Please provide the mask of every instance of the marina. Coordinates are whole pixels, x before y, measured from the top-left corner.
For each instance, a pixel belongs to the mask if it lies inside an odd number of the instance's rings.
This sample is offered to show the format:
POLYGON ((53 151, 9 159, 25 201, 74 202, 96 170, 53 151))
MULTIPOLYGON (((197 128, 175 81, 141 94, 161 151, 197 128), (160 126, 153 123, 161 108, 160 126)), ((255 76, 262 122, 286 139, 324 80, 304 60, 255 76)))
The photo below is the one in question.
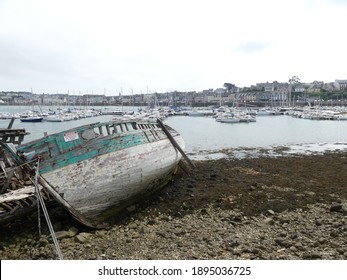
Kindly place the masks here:
MULTIPOLYGON (((31 134, 25 136, 24 142, 32 141, 48 134, 56 133, 60 131, 96 122, 102 122, 114 120, 131 120, 150 119, 155 120, 159 118, 179 132, 185 140, 187 153, 193 158, 211 158, 214 151, 217 156, 219 150, 228 149, 246 150, 250 148, 254 149, 269 148, 280 146, 292 147, 292 151, 317 151, 322 152, 326 149, 344 149, 347 137, 347 123, 344 119, 346 107, 326 107, 306 109, 299 108, 295 110, 267 108, 252 109, 218 108, 213 110, 208 108, 199 109, 187 108, 161 108, 151 109, 143 107, 97 107, 95 108, 78 108, 81 116, 85 117, 72 118, 68 121, 43 121, 39 123, 23 123, 18 119, 14 119, 13 128, 23 128, 31 134), (244 115, 252 121, 238 121, 237 123, 219 122, 218 118, 227 114, 235 116, 244 115), (308 114, 317 115, 317 111, 322 115, 331 114, 340 118, 322 119, 303 117, 308 114), (82 114, 82 112, 97 112, 94 116, 90 114, 82 114), (191 111, 203 113, 190 115, 191 111)), ((29 109, 25 106, 12 106, 1 109, 3 116, 19 115, 29 109)), ((0 127, 4 128, 8 127, 9 119, 0 119, 0 127)), ((52 119, 59 114, 51 114, 52 119)))
MULTIPOLYGON (((1 202, 4 206, 1 211, 2 218, 6 220, 15 214, 18 207, 13 208, 10 203, 20 205, 18 213, 22 214, 26 205, 32 208, 35 195, 33 185, 22 187, 6 193, 6 189, 10 186, 13 176, 19 178, 23 175, 8 172, 19 166, 26 166, 22 173, 39 170, 38 181, 48 203, 53 198, 63 205, 81 223, 91 227, 98 227, 106 213, 116 213, 110 208, 124 209, 136 201, 136 197, 140 198, 166 184, 180 161, 182 156, 190 162, 190 158, 196 160, 214 160, 222 158, 253 158, 264 154, 264 150, 270 156, 317 153, 347 149, 347 122, 333 118, 323 118, 321 122, 313 118, 300 117, 297 113, 317 115, 317 110, 283 110, 279 108, 271 111, 248 109, 224 108, 198 110, 186 108, 177 110, 169 108, 157 108, 153 109, 141 108, 129 108, 125 111, 116 108, 108 109, 105 115, 102 109, 83 110, 78 109, 55 112, 45 116, 29 114, 26 109, 26 118, 45 118, 39 122, 34 121, 22 122, 23 113, 17 112, 11 113, 22 117, 8 119, 2 119, 2 155, 3 184, 1 202), (62 119, 63 114, 70 117, 70 121, 50 121, 46 118, 58 116, 62 119), (40 167, 34 165, 40 163, 40 167)), ((321 115, 344 115, 344 108, 319 110, 321 115)))

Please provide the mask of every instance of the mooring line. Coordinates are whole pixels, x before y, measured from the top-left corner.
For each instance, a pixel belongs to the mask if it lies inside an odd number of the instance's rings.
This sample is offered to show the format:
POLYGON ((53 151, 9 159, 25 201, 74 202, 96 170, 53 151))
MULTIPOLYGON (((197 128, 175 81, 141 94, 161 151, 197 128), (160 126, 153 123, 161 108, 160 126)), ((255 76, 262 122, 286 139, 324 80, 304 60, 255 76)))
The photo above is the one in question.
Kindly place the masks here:
POLYGON ((43 211, 48 226, 54 243, 57 253, 58 256, 60 260, 63 260, 63 258, 57 239, 51 222, 45 204, 38 187, 39 167, 39 159, 36 166, 35 183, 35 185, 37 196, 38 199, 43 211))

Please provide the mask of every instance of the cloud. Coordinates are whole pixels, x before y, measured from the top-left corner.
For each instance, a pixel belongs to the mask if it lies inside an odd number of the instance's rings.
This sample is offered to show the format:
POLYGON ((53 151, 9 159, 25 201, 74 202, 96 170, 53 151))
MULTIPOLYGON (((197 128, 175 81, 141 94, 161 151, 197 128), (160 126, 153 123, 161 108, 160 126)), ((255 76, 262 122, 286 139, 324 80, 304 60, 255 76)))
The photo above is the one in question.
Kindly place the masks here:
POLYGON ((267 0, 261 1, 253 0, 237 1, 225 0, 183 1, 132 0, 126 1, 106 0, 94 1, 0 0, 0 25, 4 27, 0 29, 0 90, 28 89, 32 87, 39 92, 86 92, 103 92, 105 87, 110 94, 123 88, 123 92, 140 92, 168 90, 198 90, 221 87, 227 80, 241 86, 267 80, 287 80, 290 76, 302 73, 301 80, 322 73, 328 78, 316 77, 325 81, 336 75, 343 76, 346 44, 343 40, 346 6, 337 4, 337 0, 291 0, 285 1, 267 0), (329 71, 324 67, 323 62, 329 66, 329 71))

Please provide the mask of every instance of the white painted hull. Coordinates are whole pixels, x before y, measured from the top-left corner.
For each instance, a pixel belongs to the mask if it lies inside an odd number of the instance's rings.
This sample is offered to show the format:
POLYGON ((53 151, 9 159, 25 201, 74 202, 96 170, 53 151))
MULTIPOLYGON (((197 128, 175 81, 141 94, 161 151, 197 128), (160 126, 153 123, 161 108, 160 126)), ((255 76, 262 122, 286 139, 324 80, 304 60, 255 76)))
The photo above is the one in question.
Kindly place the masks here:
POLYGON ((240 119, 236 118, 225 118, 218 120, 223 123, 239 123, 240 121, 240 119))
MULTIPOLYGON (((115 207, 121 209, 128 206, 136 198, 154 190, 172 173, 181 158, 181 154, 176 150, 168 139, 164 139, 159 141, 136 146, 102 155, 57 169, 41 175, 63 198, 72 208, 88 219, 93 220, 97 220, 101 213, 111 208, 115 207)), ((184 142, 180 135, 174 138, 180 146, 184 149, 184 142)))

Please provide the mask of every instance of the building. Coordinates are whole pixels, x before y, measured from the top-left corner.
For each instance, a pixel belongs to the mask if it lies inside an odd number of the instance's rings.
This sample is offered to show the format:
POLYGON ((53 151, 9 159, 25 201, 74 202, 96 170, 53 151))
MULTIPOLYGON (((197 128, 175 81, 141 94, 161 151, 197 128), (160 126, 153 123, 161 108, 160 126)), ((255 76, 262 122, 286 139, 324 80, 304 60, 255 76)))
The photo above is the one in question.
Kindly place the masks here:
POLYGON ((334 83, 334 85, 338 90, 343 91, 347 89, 347 80, 338 80, 336 79, 334 83))

